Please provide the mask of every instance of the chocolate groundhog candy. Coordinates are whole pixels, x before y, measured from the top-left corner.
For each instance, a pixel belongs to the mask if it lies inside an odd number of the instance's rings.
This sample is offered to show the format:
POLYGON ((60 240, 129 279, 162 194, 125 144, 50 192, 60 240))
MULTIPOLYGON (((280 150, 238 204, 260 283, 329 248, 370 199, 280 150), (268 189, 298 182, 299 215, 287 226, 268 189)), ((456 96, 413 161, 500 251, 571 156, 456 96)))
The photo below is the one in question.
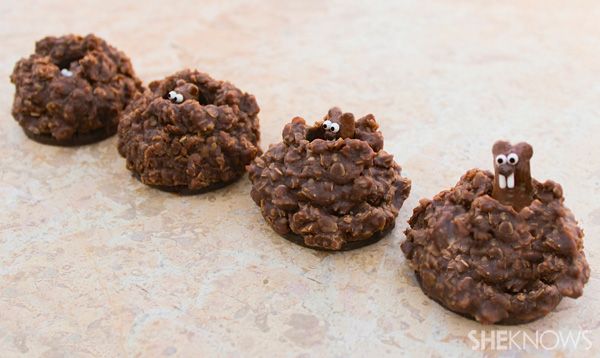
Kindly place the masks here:
POLYGON ((495 177, 492 196, 503 204, 510 205, 518 212, 523 208, 530 205, 533 200, 533 187, 529 161, 533 154, 533 149, 528 143, 519 143, 513 147, 507 141, 497 141, 493 147, 495 177))
POLYGON ((99 38, 90 34, 85 37, 70 35, 59 37, 47 37, 37 42, 35 48, 35 53, 28 58, 18 61, 10 78, 16 89, 12 111, 14 117, 22 127, 27 136, 36 141, 48 144, 65 146, 87 144, 107 138, 116 133, 119 115, 141 89, 141 83, 135 75, 128 57, 99 38))
POLYGON ((493 146, 495 174, 475 168, 466 173, 455 187, 437 194, 432 200, 422 200, 411 217, 402 248, 424 292, 447 309, 486 324, 514 324, 525 323, 543 317, 556 307, 564 296, 576 298, 582 294, 584 284, 589 280, 590 271, 583 249, 583 234, 570 210, 563 205, 563 192, 560 185, 551 181, 541 183, 531 178, 529 164, 533 151, 530 145, 525 143, 514 145, 501 141, 493 146))
POLYGON ((383 150, 383 137, 372 114, 356 120, 351 113, 342 113, 340 109, 334 107, 323 120, 309 128, 304 119, 296 117, 283 129, 283 142, 273 145, 260 157, 256 158, 249 168, 249 177, 252 183, 251 197, 260 207, 264 217, 277 233, 295 242, 309 247, 332 250, 345 250, 360 247, 377 241, 394 227, 396 217, 411 188, 411 181, 401 176, 401 167, 393 160, 393 156, 383 150))
POLYGON ((258 146, 259 138, 258 106, 253 95, 244 93, 228 82, 218 81, 203 73, 196 71, 184 70, 162 80, 150 83, 149 90, 134 101, 120 120, 118 135, 118 151, 127 161, 127 168, 144 183, 164 190, 187 194, 193 194, 223 186, 237 179, 245 172, 245 168, 261 151, 258 146))

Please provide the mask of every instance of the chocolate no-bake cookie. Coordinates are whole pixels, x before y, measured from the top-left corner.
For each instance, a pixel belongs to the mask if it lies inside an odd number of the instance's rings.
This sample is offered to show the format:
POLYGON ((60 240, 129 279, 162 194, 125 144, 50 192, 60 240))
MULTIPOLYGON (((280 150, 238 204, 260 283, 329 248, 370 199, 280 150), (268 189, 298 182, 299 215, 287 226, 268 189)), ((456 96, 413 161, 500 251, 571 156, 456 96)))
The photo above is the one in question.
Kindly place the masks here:
POLYGON ((16 87, 12 111, 14 117, 22 127, 27 136, 34 140, 47 144, 68 146, 86 144, 102 140, 116 133, 119 115, 141 89, 141 82, 135 75, 128 57, 96 36, 91 34, 84 37, 72 35, 57 37, 46 37, 36 43, 34 54, 17 62, 10 78, 16 87))
POLYGON ((277 233, 297 243, 310 247, 331 250, 344 250, 356 248, 375 242, 393 228, 400 208, 409 194, 411 186, 410 180, 401 176, 401 167, 394 161, 393 156, 383 150, 383 137, 372 114, 355 121, 352 113, 343 113, 339 108, 332 108, 324 119, 311 127, 302 118, 296 117, 283 128, 283 142, 273 145, 260 157, 256 158, 249 168, 249 177, 252 183, 251 197, 260 207, 265 219, 277 233))
POLYGON ((584 284, 588 281, 590 270, 583 251, 583 234, 570 210, 563 205, 563 192, 560 185, 552 181, 541 183, 531 178, 528 164, 534 150, 527 143, 521 143, 513 146, 506 142, 497 142, 493 149, 496 175, 486 171, 475 169, 468 171, 453 188, 439 193, 431 200, 422 199, 409 221, 410 228, 406 230, 407 239, 401 246, 424 292, 447 309, 486 324, 514 324, 525 323, 543 317, 555 308, 564 296, 576 298, 582 294, 584 284))
POLYGON ((118 133, 118 151, 126 160, 128 169, 145 184, 164 190, 187 194, 193 194, 223 186, 237 179, 245 172, 245 168, 261 151, 258 145, 260 135, 258 117, 259 109, 254 96, 243 92, 228 82, 214 80, 206 74, 185 69, 163 80, 150 83, 148 91, 134 101, 120 121, 118 133))

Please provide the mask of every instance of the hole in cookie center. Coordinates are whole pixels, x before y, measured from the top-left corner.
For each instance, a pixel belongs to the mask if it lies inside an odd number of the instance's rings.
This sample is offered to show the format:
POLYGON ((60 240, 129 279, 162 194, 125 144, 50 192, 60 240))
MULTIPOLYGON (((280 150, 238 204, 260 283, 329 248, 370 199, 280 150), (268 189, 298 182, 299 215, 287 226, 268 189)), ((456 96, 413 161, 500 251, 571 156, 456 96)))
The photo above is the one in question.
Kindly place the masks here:
POLYGON ((316 139, 325 139, 323 133, 319 133, 316 131, 309 129, 307 132, 306 136, 306 140, 307 140, 310 142, 314 141, 316 139))
POLYGON ((61 70, 63 69, 70 70, 71 66, 74 62, 78 62, 82 57, 73 57, 69 58, 61 59, 56 59, 52 62, 61 70))
POLYGON ((305 138, 310 142, 311 142, 317 139, 328 140, 335 140, 338 138, 337 137, 336 133, 330 131, 322 127, 323 126, 319 127, 314 126, 309 128, 308 127, 305 138))
POLYGON ((213 100, 209 94, 204 92, 201 89, 198 94, 198 101, 201 105, 205 106, 208 105, 213 104, 214 101, 213 100))

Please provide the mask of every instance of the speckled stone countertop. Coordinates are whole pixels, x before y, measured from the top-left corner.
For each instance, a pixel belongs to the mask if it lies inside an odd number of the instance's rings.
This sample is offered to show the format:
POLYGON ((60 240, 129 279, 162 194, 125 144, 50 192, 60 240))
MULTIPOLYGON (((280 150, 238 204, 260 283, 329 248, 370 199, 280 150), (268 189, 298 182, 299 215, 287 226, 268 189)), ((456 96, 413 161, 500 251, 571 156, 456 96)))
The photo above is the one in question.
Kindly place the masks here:
POLYGON ((595 345, 588 351, 577 349, 487 351, 486 355, 600 356, 600 140, 600 6, 597 1, 398 1, 382 2, 314 1, 144 1, 109 1, 5 1, 0 4, 0 115, 0 351, 2 356, 215 356, 395 356, 403 354, 438 356, 480 356, 467 336, 473 330, 586 331, 595 345), (282 125, 298 114, 310 121, 320 119, 333 104, 359 116, 372 112, 380 122, 386 145, 414 184, 391 235, 373 246, 347 253, 327 254, 293 245, 271 232, 250 197, 247 177, 225 189, 198 196, 181 197, 147 188, 130 176, 116 150, 116 138, 77 149, 48 147, 29 141, 9 114, 14 90, 8 79, 16 60, 33 52, 34 41, 48 35, 94 32, 128 54, 145 84, 183 68, 198 68, 256 95, 261 110, 262 148, 281 139, 282 125), (420 198, 429 197, 450 186, 470 167, 492 168, 492 142, 501 138, 533 144, 532 174, 539 180, 552 179, 563 185, 567 201, 586 233, 585 247, 593 274, 580 300, 564 299, 555 312, 534 323, 510 328, 483 326, 446 311, 423 295, 400 250, 407 219, 420 198))

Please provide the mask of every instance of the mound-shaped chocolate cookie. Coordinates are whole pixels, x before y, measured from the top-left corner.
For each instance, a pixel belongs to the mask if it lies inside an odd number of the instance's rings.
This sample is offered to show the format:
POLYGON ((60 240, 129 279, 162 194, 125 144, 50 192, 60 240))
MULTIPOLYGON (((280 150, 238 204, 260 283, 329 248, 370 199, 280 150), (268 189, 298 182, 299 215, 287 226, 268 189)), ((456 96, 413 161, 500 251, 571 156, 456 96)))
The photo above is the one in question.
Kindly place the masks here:
POLYGON ((353 115, 333 107, 325 118, 310 128, 303 118, 296 117, 283 129, 283 142, 271 146, 268 151, 254 161, 249 168, 249 177, 253 185, 251 195, 256 204, 260 206, 263 216, 278 234, 309 247, 332 250, 352 249, 374 242, 394 227, 396 217, 411 188, 410 180, 401 176, 401 168, 383 148, 383 137, 373 116, 369 114, 355 122, 353 115))
POLYGON ((402 249, 415 273, 424 292, 431 298, 450 310, 485 324, 517 324, 532 321, 542 317, 555 308, 564 296, 575 298, 580 296, 590 272, 583 250, 583 234, 572 214, 563 204, 563 194, 561 186, 551 181, 542 184, 532 179, 533 191, 533 202, 518 212, 491 197, 494 177, 492 173, 480 170, 471 170, 464 175, 455 187, 437 194, 432 200, 422 200, 409 222, 411 228, 406 230, 407 239, 402 245, 402 249))
POLYGON ((37 42, 34 54, 17 62, 10 78, 16 87, 12 113, 29 137, 43 143, 57 145, 78 145, 96 142, 116 133, 119 115, 141 89, 141 83, 135 75, 128 57, 96 36, 90 34, 85 37, 70 35, 59 37, 47 37, 37 42))
POLYGON ((128 169, 145 184, 165 190, 188 194, 198 193, 225 185, 237 179, 245 172, 245 168, 261 151, 258 145, 260 134, 258 116, 259 108, 253 95, 244 93, 230 83, 215 80, 206 74, 196 71, 184 70, 162 80, 150 83, 148 91, 134 101, 120 121, 118 133, 118 151, 126 160, 128 169))

